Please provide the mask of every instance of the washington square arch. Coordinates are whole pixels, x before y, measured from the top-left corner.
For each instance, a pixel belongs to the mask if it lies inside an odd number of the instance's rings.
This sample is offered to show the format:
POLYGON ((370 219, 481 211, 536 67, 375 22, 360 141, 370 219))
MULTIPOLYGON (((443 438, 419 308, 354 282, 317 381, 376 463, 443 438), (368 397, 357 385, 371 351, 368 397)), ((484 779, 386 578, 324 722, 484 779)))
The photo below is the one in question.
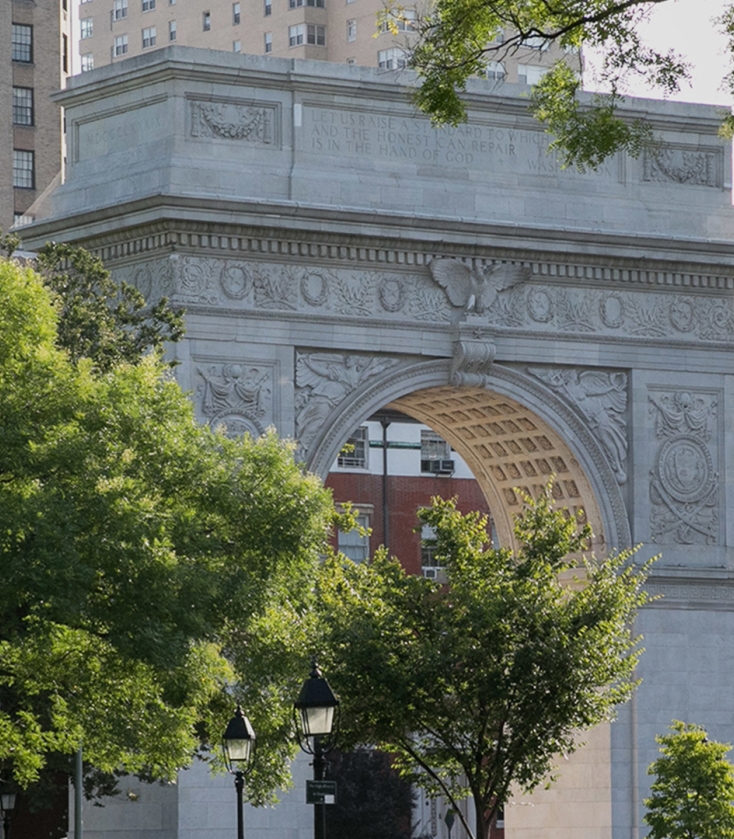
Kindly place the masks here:
MULTIPOLYGON (((661 142, 638 160, 620 152, 595 172, 564 171, 548 148, 548 138, 527 113, 526 88, 477 80, 468 88, 469 122, 455 129, 436 129, 415 113, 405 92, 410 74, 171 47, 76 77, 58 98, 67 111, 67 181, 51 197, 48 215, 27 229, 23 246, 31 250, 50 238, 82 244, 99 254, 116 277, 136 284, 148 296, 166 295, 187 310, 187 339, 176 347, 178 379, 192 395, 199 420, 257 434, 270 425, 294 439, 307 466, 324 477, 346 439, 367 418, 386 405, 425 423, 444 436, 469 464, 490 503, 500 543, 510 544, 519 488, 533 492, 555 473, 558 502, 583 511, 594 527, 597 552, 640 544, 640 560, 661 553, 649 586, 659 597, 638 619, 646 650, 640 666, 641 687, 613 724, 592 734, 590 744, 562 764, 559 785, 506 810, 507 839, 536 836, 594 839, 638 839, 648 783, 646 769, 657 753, 654 738, 676 718, 702 723, 714 738, 734 742, 734 282, 730 147, 717 137, 718 115, 713 108, 630 100, 628 114, 648 120, 661 142)), ((252 820, 252 836, 306 839, 309 814, 303 827, 271 832, 252 820)), ((228 836, 200 823, 196 837, 228 836)), ((179 819, 177 831, 144 835, 190 837, 179 819)))

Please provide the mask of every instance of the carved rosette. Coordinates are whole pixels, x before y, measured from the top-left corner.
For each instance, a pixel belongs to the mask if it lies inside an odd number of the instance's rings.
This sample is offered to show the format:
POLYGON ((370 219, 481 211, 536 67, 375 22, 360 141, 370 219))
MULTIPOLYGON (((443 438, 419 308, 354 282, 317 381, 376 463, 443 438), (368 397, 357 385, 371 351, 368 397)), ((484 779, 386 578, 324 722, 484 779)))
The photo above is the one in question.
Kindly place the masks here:
POLYGON ((206 367, 196 366, 198 383, 195 389, 196 401, 200 413, 213 428, 223 427, 229 436, 239 436, 245 432, 258 437, 264 432, 264 428, 273 421, 273 375, 269 365, 244 361, 217 363, 206 367))
POLYGON ((352 393, 373 378, 396 364, 396 359, 380 357, 324 352, 298 352, 296 359, 296 389, 295 393, 296 431, 301 457, 305 460, 313 442, 323 429, 330 413, 352 393))
POLYGON ((656 438, 660 441, 651 473, 650 491, 651 509, 650 525, 652 542, 663 543, 714 545, 719 542, 719 476, 716 463, 715 436, 717 421, 717 397, 715 393, 681 391, 658 391, 649 394, 650 411, 655 423, 656 438))
POLYGON ((153 260, 129 266, 114 268, 111 273, 116 283, 125 282, 137 288, 149 302, 155 302, 162 297, 171 297, 174 292, 174 260, 164 259, 166 260, 153 260))

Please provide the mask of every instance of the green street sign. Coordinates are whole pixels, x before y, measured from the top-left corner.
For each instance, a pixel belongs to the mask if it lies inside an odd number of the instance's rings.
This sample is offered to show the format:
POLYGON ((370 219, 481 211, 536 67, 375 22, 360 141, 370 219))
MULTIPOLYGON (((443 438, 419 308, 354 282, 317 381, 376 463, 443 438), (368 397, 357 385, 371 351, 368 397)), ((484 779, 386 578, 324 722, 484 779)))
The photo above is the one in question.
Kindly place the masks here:
POLYGON ((306 803, 313 804, 336 804, 336 790, 337 788, 336 781, 324 780, 317 781, 315 780, 306 780, 306 803))

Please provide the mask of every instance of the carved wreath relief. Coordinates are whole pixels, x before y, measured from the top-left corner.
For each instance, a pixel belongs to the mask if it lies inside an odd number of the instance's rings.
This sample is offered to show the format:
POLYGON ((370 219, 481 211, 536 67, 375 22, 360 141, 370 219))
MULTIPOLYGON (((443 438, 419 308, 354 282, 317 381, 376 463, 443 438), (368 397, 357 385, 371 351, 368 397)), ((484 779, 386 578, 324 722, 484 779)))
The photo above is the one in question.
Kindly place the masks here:
POLYGON ((721 187, 720 169, 721 151, 717 149, 704 150, 670 146, 645 152, 643 178, 647 181, 656 181, 712 187, 721 187))
POLYGON ((213 428, 223 426, 228 436, 239 436, 247 432, 256 437, 263 433, 266 417, 272 421, 272 371, 266 367, 253 366, 245 363, 224 363, 211 365, 207 368, 197 367, 196 371, 203 383, 196 388, 196 396, 202 414, 213 428))
POLYGON ((321 352, 317 353, 299 353, 296 360, 296 389, 295 400, 296 422, 296 435, 303 453, 308 452, 313 441, 322 429, 326 419, 333 409, 346 399, 348 395, 370 379, 397 363, 395 359, 356 355, 321 352))
POLYGON ((626 463, 628 445, 626 416, 627 398, 627 374, 619 371, 604 372, 571 368, 528 368, 529 373, 545 382, 550 388, 563 397, 581 413, 601 444, 620 485, 627 480, 626 463))
POLYGON ((275 132, 275 108, 266 106, 256 106, 234 102, 208 101, 191 101, 190 105, 191 123, 191 137, 216 138, 240 141, 261 146, 273 145, 275 132))
POLYGON ((650 491, 651 507, 651 539, 655 542, 673 542, 686 545, 695 544, 713 545, 718 541, 719 478, 712 452, 712 437, 716 427, 717 411, 717 398, 715 393, 694 393, 686 391, 667 391, 649 395, 651 413, 655 422, 655 436, 660 441, 651 475, 650 491))

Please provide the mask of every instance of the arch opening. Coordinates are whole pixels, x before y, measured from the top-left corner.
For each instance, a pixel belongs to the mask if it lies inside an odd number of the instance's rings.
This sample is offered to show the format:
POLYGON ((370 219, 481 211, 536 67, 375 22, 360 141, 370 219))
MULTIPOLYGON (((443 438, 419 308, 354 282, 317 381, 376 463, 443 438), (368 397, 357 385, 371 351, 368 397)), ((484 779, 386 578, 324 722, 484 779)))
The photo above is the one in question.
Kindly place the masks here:
POLYGON ((450 384, 450 362, 437 360, 428 362, 415 362, 377 377, 355 391, 331 412, 309 450, 308 466, 325 479, 345 442, 361 424, 382 410, 396 410, 442 435, 466 462, 488 503, 499 544, 514 548, 514 518, 523 506, 517 488, 534 497, 554 474, 557 503, 585 516, 594 531, 593 549, 600 553, 630 547, 631 541, 627 511, 616 476, 597 437, 572 407, 520 370, 495 364, 483 387, 450 384))

